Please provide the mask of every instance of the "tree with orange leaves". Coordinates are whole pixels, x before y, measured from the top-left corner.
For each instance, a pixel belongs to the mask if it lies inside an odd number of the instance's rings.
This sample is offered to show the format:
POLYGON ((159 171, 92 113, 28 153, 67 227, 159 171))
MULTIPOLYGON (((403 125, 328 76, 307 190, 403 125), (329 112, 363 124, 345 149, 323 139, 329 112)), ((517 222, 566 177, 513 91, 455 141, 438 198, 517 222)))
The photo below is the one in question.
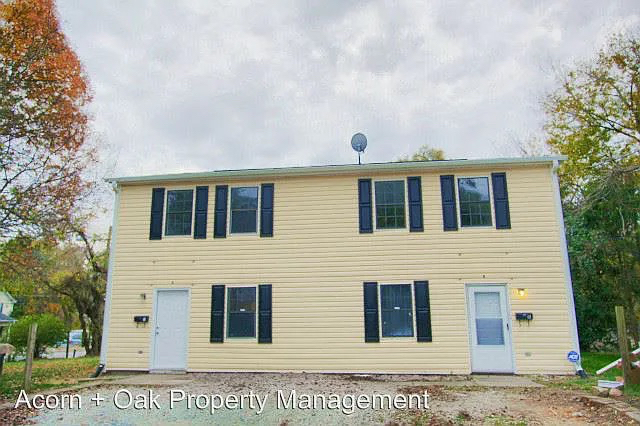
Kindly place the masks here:
POLYGON ((88 80, 79 60, 61 31, 53 0, 0 0, 0 240, 20 234, 45 234, 64 229, 77 212, 79 202, 91 186, 83 177, 83 173, 96 159, 95 149, 87 144, 88 116, 85 109, 91 98, 88 80))

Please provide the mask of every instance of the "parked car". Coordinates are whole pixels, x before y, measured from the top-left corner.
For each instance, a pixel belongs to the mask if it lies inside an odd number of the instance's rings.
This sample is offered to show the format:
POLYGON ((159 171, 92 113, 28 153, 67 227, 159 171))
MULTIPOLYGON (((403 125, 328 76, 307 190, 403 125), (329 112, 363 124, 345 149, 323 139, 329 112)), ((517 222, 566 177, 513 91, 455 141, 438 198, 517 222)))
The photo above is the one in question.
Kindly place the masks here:
POLYGON ((82 330, 71 330, 69 333, 69 344, 72 345, 78 345, 82 344, 82 330))
MULTIPOLYGON (((82 343, 82 330, 70 330, 68 336, 69 344, 70 346, 77 345, 81 345, 82 343)), ((64 340, 57 343, 57 346, 66 346, 67 342, 68 341, 64 340)))

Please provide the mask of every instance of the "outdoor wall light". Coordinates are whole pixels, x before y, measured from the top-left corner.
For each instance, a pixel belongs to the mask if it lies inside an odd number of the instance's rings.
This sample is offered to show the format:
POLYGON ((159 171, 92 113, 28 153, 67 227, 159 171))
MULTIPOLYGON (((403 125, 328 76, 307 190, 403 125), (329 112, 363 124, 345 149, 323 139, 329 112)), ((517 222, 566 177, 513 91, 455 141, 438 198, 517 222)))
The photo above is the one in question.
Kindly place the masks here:
POLYGON ((517 292, 518 297, 522 298, 526 297, 527 293, 527 289, 525 288, 519 288, 518 287, 517 292))
POLYGON ((140 297, 142 300, 146 300, 146 293, 140 293, 140 297))

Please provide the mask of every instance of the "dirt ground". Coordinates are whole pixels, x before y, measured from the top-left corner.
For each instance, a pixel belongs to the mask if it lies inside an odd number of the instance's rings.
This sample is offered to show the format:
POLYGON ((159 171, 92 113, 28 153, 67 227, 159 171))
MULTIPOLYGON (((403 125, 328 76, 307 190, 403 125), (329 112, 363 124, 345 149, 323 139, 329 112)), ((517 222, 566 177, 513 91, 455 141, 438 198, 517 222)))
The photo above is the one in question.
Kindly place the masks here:
MULTIPOLYGON (((330 425, 334 424, 427 425, 532 425, 637 424, 623 416, 617 415, 611 408, 591 406, 581 400, 580 393, 544 387, 501 387, 479 385, 477 380, 465 377, 383 376, 300 374, 220 374, 194 374, 166 377, 158 375, 137 375, 109 381, 99 386, 78 391, 82 401, 82 409, 52 409, 30 410, 24 407, 17 410, 6 410, 0 413, 0 423, 4 424, 109 425, 204 424, 330 425), (354 409, 353 414, 345 414, 339 409, 277 408, 277 394, 279 390, 286 396, 293 389, 297 394, 354 395, 391 394, 421 394, 426 390, 429 394, 428 409, 354 409), (252 393, 267 397, 263 411, 258 413, 256 408, 217 409, 212 414, 209 407, 187 407, 185 402, 177 402, 173 409, 168 408, 171 389, 195 395, 236 395, 252 393), (156 395, 159 408, 117 408, 113 401, 114 394, 124 388, 134 395, 148 395, 149 389, 156 395), (106 399, 98 407, 89 399, 98 393, 106 399)), ((119 403, 125 406, 127 397, 121 393, 119 403)))

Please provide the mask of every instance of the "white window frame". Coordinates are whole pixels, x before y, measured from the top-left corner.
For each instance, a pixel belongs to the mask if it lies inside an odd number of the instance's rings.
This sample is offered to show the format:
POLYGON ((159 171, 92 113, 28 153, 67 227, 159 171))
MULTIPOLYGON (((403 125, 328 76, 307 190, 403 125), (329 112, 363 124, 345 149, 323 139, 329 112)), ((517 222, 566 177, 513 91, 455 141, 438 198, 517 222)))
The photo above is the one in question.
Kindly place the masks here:
POLYGON ((407 231, 409 227, 408 220, 409 220, 408 209, 408 187, 406 178, 399 178, 397 179, 394 178, 390 179, 372 179, 372 200, 373 216, 372 214, 373 222, 372 226, 375 232, 390 232, 407 231), (376 182, 393 182, 395 181, 400 181, 403 183, 404 193, 404 206, 405 226, 400 228, 378 228, 377 223, 377 212, 376 191, 375 186, 376 182))
POLYGON ((391 282, 379 283, 377 287, 378 305, 378 321, 380 341, 391 340, 395 341, 404 339, 410 341, 416 341, 416 322, 415 299, 415 287, 413 282, 405 282, 391 282), (383 336, 382 319, 382 291, 381 293, 382 286, 395 285, 408 285, 410 286, 411 299, 412 331, 412 336, 383 336))
POLYGON ((231 285, 225 285, 224 322, 224 341, 238 341, 242 342, 253 341, 257 342, 259 332, 258 327, 259 305, 259 289, 257 284, 233 284, 231 285), (234 288, 249 288, 251 287, 255 288, 256 308, 254 317, 255 325, 255 336, 251 337, 231 337, 228 335, 229 325, 229 289, 234 288))
POLYGON ((163 213, 162 232, 162 238, 189 238, 193 237, 195 222, 195 206, 196 190, 195 185, 191 187, 179 187, 165 188, 164 201, 163 213), (170 191, 180 191, 183 190, 192 190, 192 198, 191 221, 191 230, 190 234, 180 235, 167 235, 166 233, 168 202, 168 196, 170 191))
POLYGON ((261 196, 261 184, 249 184, 243 185, 229 186, 228 201, 227 224, 228 222, 228 235, 236 237, 249 236, 254 236, 259 235, 260 229, 260 222, 261 196), (232 232, 232 189, 236 188, 252 188, 257 187, 257 200, 258 202, 256 212, 256 232, 232 232))
POLYGON ((490 175, 454 175, 454 183, 456 206, 457 212, 456 217, 458 228, 459 230, 466 229, 488 229, 495 228, 495 218, 493 194, 492 180, 490 175), (475 178, 486 178, 488 181, 489 201, 491 218, 492 222, 491 225, 462 226, 460 203, 459 179, 473 179, 475 178))

